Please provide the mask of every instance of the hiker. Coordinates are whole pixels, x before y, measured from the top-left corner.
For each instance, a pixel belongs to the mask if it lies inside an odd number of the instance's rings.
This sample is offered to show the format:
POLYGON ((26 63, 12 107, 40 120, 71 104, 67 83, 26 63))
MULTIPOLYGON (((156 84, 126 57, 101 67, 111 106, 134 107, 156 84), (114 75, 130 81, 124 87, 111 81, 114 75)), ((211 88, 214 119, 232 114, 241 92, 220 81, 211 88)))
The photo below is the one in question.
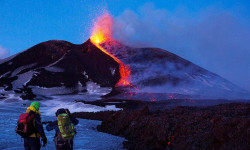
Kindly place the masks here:
POLYGON ((47 131, 55 130, 56 134, 55 132, 54 140, 55 144, 57 150, 73 150, 73 140, 74 136, 76 133, 76 131, 74 127, 76 125, 80 122, 79 121, 71 116, 70 111, 67 109, 61 108, 57 110, 56 114, 57 120, 50 123, 46 126, 47 131))
POLYGON ((35 101, 31 103, 31 104, 27 109, 25 113, 20 115, 18 122, 17 129, 16 127, 16 132, 24 138, 24 144, 25 150, 40 150, 41 146, 40 139, 40 137, 43 142, 43 147, 45 147, 47 143, 47 139, 45 135, 43 127, 41 121, 41 115, 39 111, 40 104, 37 102, 35 101))

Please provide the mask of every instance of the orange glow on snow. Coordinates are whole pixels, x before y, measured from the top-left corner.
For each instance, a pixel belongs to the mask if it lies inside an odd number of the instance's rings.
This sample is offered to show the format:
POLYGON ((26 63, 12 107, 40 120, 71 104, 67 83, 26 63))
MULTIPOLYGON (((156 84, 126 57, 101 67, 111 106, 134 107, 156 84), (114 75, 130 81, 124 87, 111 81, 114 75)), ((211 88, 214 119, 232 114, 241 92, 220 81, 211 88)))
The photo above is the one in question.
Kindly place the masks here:
POLYGON ((131 85, 129 81, 130 75, 131 70, 130 70, 129 66, 126 65, 121 61, 113 55, 109 53, 103 48, 102 49, 101 44, 107 41, 112 39, 113 30, 112 32, 113 21, 112 17, 107 13, 98 18, 96 22, 95 21, 94 26, 92 30, 92 34, 90 38, 90 39, 92 43, 106 54, 113 58, 119 65, 120 79, 116 85, 117 86, 126 86, 131 85))

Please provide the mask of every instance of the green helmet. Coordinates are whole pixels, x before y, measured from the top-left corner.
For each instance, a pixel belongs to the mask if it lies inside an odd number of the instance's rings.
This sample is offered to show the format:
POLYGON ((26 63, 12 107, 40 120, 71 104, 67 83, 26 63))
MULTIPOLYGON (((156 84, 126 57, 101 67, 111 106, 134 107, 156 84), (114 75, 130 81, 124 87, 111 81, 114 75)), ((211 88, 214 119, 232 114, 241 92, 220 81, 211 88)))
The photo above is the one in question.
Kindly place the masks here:
POLYGON ((36 101, 35 101, 31 103, 30 107, 33 107, 38 111, 40 107, 40 104, 36 101))

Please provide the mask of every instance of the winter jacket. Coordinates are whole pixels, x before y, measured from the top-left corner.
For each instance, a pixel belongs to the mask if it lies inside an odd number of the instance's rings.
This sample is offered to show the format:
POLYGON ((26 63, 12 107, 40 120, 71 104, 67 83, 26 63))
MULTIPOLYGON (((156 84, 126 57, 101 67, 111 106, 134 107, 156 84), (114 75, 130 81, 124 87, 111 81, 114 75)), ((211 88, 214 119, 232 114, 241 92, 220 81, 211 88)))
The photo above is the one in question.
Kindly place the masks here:
POLYGON ((33 122, 33 124, 36 130, 36 132, 35 132, 28 137, 40 138, 41 137, 42 139, 46 139, 45 132, 44 134, 44 129, 41 122, 40 112, 36 110, 36 109, 32 107, 28 107, 26 111, 26 113, 34 114, 34 118, 35 118, 33 122))

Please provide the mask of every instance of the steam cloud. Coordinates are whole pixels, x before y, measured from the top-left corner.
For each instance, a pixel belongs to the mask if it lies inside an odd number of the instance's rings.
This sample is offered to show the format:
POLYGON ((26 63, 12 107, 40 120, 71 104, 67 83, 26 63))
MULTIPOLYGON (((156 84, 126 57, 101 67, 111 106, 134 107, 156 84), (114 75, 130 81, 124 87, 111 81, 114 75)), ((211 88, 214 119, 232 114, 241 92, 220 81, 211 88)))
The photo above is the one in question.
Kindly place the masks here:
POLYGON ((153 4, 146 4, 137 10, 139 12, 135 12, 128 10, 124 11, 122 14, 114 19, 114 38, 126 45, 137 47, 158 47, 166 49, 199 65, 204 68, 216 73, 238 85, 250 91, 250 67, 250 43, 249 45, 250 37, 250 29, 247 25, 250 21, 241 19, 229 11, 223 10, 219 10, 213 7, 209 7, 194 14, 181 9, 173 13, 163 9, 156 9, 153 4))
POLYGON ((0 46, 0 59, 2 59, 8 56, 9 55, 9 51, 6 49, 0 46))

